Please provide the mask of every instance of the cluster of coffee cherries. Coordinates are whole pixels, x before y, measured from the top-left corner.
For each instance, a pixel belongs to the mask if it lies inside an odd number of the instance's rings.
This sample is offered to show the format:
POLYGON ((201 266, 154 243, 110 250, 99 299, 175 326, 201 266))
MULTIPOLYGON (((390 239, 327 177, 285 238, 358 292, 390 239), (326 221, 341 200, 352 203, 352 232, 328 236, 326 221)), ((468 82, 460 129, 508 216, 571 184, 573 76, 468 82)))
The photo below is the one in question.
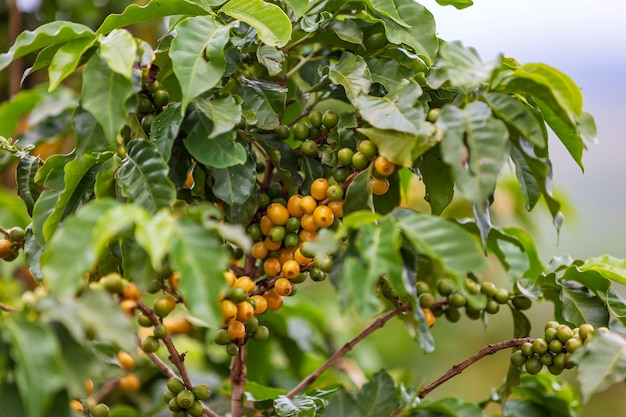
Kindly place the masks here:
POLYGON ((576 365, 571 358, 573 353, 592 339, 595 332, 594 326, 588 324, 584 324, 579 327, 573 329, 564 324, 560 324, 555 321, 550 321, 545 326, 544 338, 537 338, 530 342, 525 342, 518 350, 514 351, 511 357, 511 362, 514 366, 525 369, 529 374, 538 374, 544 366, 554 375, 558 375, 565 369, 570 369, 576 365))
POLYGON ((480 319, 485 314, 495 314, 499 312, 501 306, 511 302, 511 306, 519 310, 525 310, 531 307, 531 301, 528 297, 510 292, 504 288, 499 288, 492 282, 488 281, 478 282, 468 277, 465 282, 465 290, 469 294, 486 296, 487 300, 485 308, 475 308, 462 293, 453 280, 446 278, 437 280, 435 288, 437 294, 443 298, 437 300, 434 292, 429 283, 422 281, 415 283, 421 308, 431 310, 434 317, 445 316, 447 320, 454 323, 459 321, 463 309, 468 318, 475 320, 480 319))
MULTIPOLYGON (((95 403, 95 401, 91 404, 92 401, 88 400, 84 401, 79 399, 74 399, 70 401, 70 410, 77 413, 89 415, 93 417, 108 417, 110 414, 110 409, 106 404, 102 403, 95 403)), ((89 379, 85 381, 85 390, 88 397, 94 392, 94 382, 89 379)))
POLYGON ((18 257, 20 248, 23 248, 25 239, 25 231, 20 227, 13 227, 5 231, 3 228, 4 238, 0 238, 0 259, 5 261, 10 262, 14 260, 18 257))
POLYGON ((142 78, 142 87, 137 96, 137 103, 136 114, 143 130, 149 135, 154 118, 162 111, 164 107, 168 105, 170 98, 169 93, 164 89, 159 81, 153 78, 158 70, 157 66, 152 66, 147 74, 142 78))
POLYGON ((185 416, 199 417, 204 414, 204 406, 202 401, 209 399, 211 394, 210 388, 206 384, 201 384, 191 387, 186 387, 182 380, 176 377, 171 377, 167 382, 167 389, 164 393, 162 398, 172 412, 172 417, 187 417, 185 416))

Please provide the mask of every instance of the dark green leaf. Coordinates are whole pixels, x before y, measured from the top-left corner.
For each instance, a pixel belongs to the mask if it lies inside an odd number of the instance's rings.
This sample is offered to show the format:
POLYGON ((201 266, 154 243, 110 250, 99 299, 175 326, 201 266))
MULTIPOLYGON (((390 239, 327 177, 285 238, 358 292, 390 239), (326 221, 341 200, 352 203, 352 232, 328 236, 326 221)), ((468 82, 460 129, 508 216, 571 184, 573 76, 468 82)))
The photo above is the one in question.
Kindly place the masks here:
POLYGON ((43 279, 40 267, 40 259, 43 252, 42 248, 39 245, 32 231, 32 226, 29 226, 26 230, 26 240, 24 246, 24 252, 26 260, 29 270, 35 279, 40 283, 43 279))
POLYGON ((370 175, 366 170, 357 175, 347 188, 343 207, 343 211, 346 216, 351 213, 362 210, 371 210, 373 204, 371 190, 369 186, 369 181, 370 175))
POLYGON ((56 338, 49 328, 40 323, 31 321, 21 316, 5 323, 8 337, 12 346, 12 356, 16 363, 15 378, 21 397, 29 399, 24 405, 28 417, 41 417, 50 415, 54 395, 64 387, 63 372, 60 349, 56 338))
POLYGON ((391 91, 397 88, 400 82, 405 79, 409 79, 414 75, 414 71, 410 68, 404 65, 399 61, 390 57, 384 56, 376 56, 367 58, 367 65, 371 73, 371 80, 375 83, 379 83, 384 86, 387 91, 391 91))
POLYGON ((8 100, 4 101, 0 104, 0 136, 7 137, 7 138, 12 137, 15 133, 22 116, 26 115, 39 103, 42 98, 42 93, 41 89, 34 89, 30 90, 22 90, 8 100))
POLYGON ((167 209, 162 209, 152 217, 147 217, 136 223, 135 236, 137 241, 150 256, 152 267, 155 271, 161 270, 163 260, 167 254, 174 231, 174 220, 167 209))
MULTIPOLYGON (((578 326, 584 323, 590 323, 595 327, 608 326, 609 315, 605 303, 596 295, 579 285, 574 285, 567 282, 561 281, 562 287, 560 298, 562 305, 562 312, 563 319, 574 326, 578 326)), ((568 269, 569 273, 573 273, 571 269, 568 269)))
POLYGON ((490 109, 485 103, 473 102, 462 109, 452 105, 447 105, 443 108, 438 122, 444 129, 444 135, 441 145, 442 160, 452 166, 455 182, 461 192, 465 193, 478 208, 481 212, 494 191, 496 182, 501 169, 509 154, 508 132, 504 123, 497 119, 492 118, 490 109))
POLYGON ((281 8, 276 5, 260 0, 229 0, 219 11, 246 23, 256 29, 258 36, 262 42, 268 45, 280 47, 285 46, 290 39, 292 30, 291 22, 288 17, 281 8))
POLYGON ((241 104, 236 102, 234 96, 229 96, 224 98, 211 100, 197 99, 195 103, 196 108, 212 121, 213 127, 209 138, 214 138, 218 136, 232 131, 240 121, 242 113, 241 104))
POLYGON ((405 414, 410 417, 437 417, 441 416, 452 417, 485 417, 485 415, 479 406, 475 403, 465 402, 458 398, 448 397, 449 398, 435 399, 437 400, 426 399, 421 402, 413 409, 411 413, 405 414))
POLYGON ((236 131, 232 131, 225 133, 213 138, 209 138, 212 127, 211 123, 204 115, 200 115, 199 120, 184 140, 185 147, 194 158, 201 163, 209 167, 222 168, 244 163, 247 157, 247 153, 243 145, 236 140, 236 131))
POLYGON ((601 255, 603 256, 588 258, 579 268, 586 271, 590 270, 597 271, 601 276, 626 286, 626 260, 608 255, 601 255))
POLYGON ((272 77, 281 73, 283 68, 283 64, 285 60, 285 54, 281 51, 272 46, 266 45, 261 45, 257 51, 257 58, 260 63, 267 68, 268 74, 272 77))
POLYGON ((330 80, 334 83, 344 87, 346 95, 352 104, 354 104, 357 96, 361 93, 368 94, 372 82, 370 73, 365 61, 361 56, 352 54, 348 52, 344 52, 337 64, 331 67, 329 73, 330 80))
POLYGON ((127 154, 117 172, 115 177, 121 188, 122 194, 130 201, 146 209, 152 213, 156 213, 159 209, 172 207, 176 194, 175 188, 168 178, 168 167, 162 158, 155 144, 146 140, 131 140, 127 146, 127 154))
POLYGON ((400 15, 396 6, 393 1, 383 0, 367 0, 366 2, 371 10, 390 19, 400 26, 406 28, 410 28, 410 25, 405 22, 400 15))
POLYGON ((89 37, 83 37, 67 42, 57 49, 49 65, 48 71, 49 79, 49 86, 48 91, 51 91, 58 87, 62 81, 74 72, 81 62, 83 55, 88 49, 92 47, 95 42, 95 38, 89 37))
POLYGON ((280 123, 280 117, 283 115, 287 93, 286 89, 277 84, 263 81, 250 80, 244 77, 241 77, 243 102, 242 107, 243 114, 249 124, 256 125, 259 129, 270 130, 276 128, 280 123))
POLYGON ((116 155, 103 162, 101 168, 96 175, 94 187, 94 192, 96 199, 111 198, 116 198, 117 194, 115 178, 115 174, 121 163, 120 158, 116 155))
POLYGON ((98 34, 105 34, 115 29, 130 26, 134 24, 162 17, 176 15, 189 15, 193 16, 210 14, 210 10, 205 9, 197 2, 186 0, 152 0, 142 7, 136 4, 129 5, 121 14, 109 14, 97 31, 98 34))
POLYGON ((95 54, 88 62, 83 74, 83 81, 81 95, 81 102, 84 109, 91 113, 102 127, 108 144, 112 146, 116 146, 116 137, 126 120, 126 101, 134 91, 133 83, 128 79, 112 70, 103 59, 95 54))
POLYGON ((91 113, 77 109, 77 110, 72 119, 72 127, 76 136, 76 154, 79 159, 85 154, 94 151, 101 151, 108 147, 114 149, 108 141, 107 141, 102 127, 91 113))
POLYGON ((10 49, 6 53, 0 54, 0 71, 7 67, 13 60, 21 57, 50 45, 68 42, 80 38, 94 38, 94 33, 87 26, 80 24, 64 21, 57 21, 49 23, 43 24, 33 31, 24 31, 18 36, 10 49))
POLYGON ((230 259, 230 255, 222 243, 221 238, 215 234, 206 230, 189 219, 183 218, 177 220, 170 255, 170 261, 173 268, 181 273, 180 293, 186 298, 189 311, 195 316, 212 325, 218 323, 220 316, 218 295, 226 289, 226 282, 222 276, 230 259))
POLYGON ((474 48, 465 48, 459 41, 453 42, 444 42, 440 46, 436 64, 432 72, 429 73, 428 80, 429 84, 434 88, 438 88, 449 80, 452 85, 464 91, 476 89, 486 83, 490 78, 492 72, 497 65, 497 61, 484 64, 474 48))
POLYGON ((215 181, 211 189, 215 196, 230 206, 238 206, 244 204, 256 186, 256 162, 249 156, 244 164, 235 165, 225 168, 211 168, 209 173, 214 177, 215 181))
POLYGON ((425 187, 425 194, 424 199, 431 205, 432 214, 437 215, 441 214, 445 208, 449 205, 452 200, 454 193, 454 181, 451 167, 442 161, 440 151, 440 147, 436 146, 430 151, 425 153, 419 166, 419 172, 425 187))
POLYGON ((172 41, 169 52, 174 72, 180 84, 182 92, 181 113, 185 111, 192 99, 214 87, 220 81, 226 66, 226 60, 224 54, 224 47, 228 41, 229 37, 230 26, 221 25, 212 15, 192 17, 185 19, 176 26, 176 35, 172 41))
POLYGON ((547 137, 544 130, 539 121, 532 113, 532 109, 521 101, 510 95, 499 93, 487 93, 484 97, 494 114, 521 135, 540 148, 545 148, 547 144, 547 137))
POLYGON ((363 32, 359 26, 355 23, 353 19, 347 19, 339 20, 335 19, 330 22, 329 27, 341 40, 351 43, 361 45, 363 41, 363 32))
POLYGON ((538 415, 542 417, 576 417, 581 408, 581 402, 578 394, 573 387, 563 381, 561 377, 553 375, 547 372, 543 372, 536 375, 526 374, 522 376, 520 385, 513 389, 513 397, 517 400, 511 400, 506 403, 503 410, 505 416, 520 417, 525 417, 538 415), (516 404, 519 397, 519 400, 528 403, 524 406, 520 407, 516 404), (527 412, 530 414, 513 414, 513 412, 523 413, 527 412), (541 414, 535 414, 537 410, 541 410, 541 414))
POLYGON ((360 412, 360 416, 365 417, 388 416, 398 405, 395 382, 391 376, 383 370, 374 375, 370 381, 363 386, 357 397, 357 404, 360 412))
POLYGON ((265 134, 253 133, 252 136, 263 148, 268 155, 272 163, 276 167, 285 186, 289 189, 294 190, 302 184, 302 179, 300 176, 298 168, 298 160, 297 156, 291 147, 286 143, 278 139, 273 134, 265 134))
POLYGON ((180 111, 180 103, 175 103, 156 116, 151 126, 150 133, 150 140, 156 144, 159 151, 165 161, 169 161, 170 160, 173 143, 177 137, 183 120, 183 116, 180 111))
POLYGON ((331 397, 328 405, 324 411, 324 415, 330 417, 361 417, 357 401, 355 398, 342 387, 331 397))
POLYGON ((23 200, 30 215, 32 215, 33 208, 37 199, 39 198, 41 192, 39 186, 35 183, 34 179, 41 162, 40 158, 27 155, 20 159, 17 167, 16 178, 18 196, 23 200))

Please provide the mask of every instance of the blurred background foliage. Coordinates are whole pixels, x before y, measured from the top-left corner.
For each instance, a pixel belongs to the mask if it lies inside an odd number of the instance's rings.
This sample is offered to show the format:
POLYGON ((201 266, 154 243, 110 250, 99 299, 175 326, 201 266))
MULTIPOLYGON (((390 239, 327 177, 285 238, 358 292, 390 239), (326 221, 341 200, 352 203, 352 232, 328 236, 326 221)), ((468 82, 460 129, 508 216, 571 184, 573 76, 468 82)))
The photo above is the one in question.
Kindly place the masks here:
MULTIPOLYGON (((578 257, 589 257, 607 253, 620 257, 626 256, 626 247, 623 243, 623 207, 625 196, 619 192, 624 172, 614 164, 598 162, 597 147, 587 155, 588 177, 581 177, 572 165, 558 164, 566 159, 555 156, 556 195, 562 202, 566 222, 559 239, 545 207, 538 207, 531 217, 524 208, 524 199, 511 171, 511 181, 501 180, 491 212, 494 223, 499 226, 518 225, 529 231, 536 240, 544 262, 566 250, 578 257)), ((505 313, 490 317, 488 325, 465 318, 453 325, 440 318, 433 329, 437 350, 427 357, 410 337, 399 320, 393 320, 373 337, 358 346, 341 364, 342 370, 354 381, 361 379, 359 367, 352 365, 356 360, 364 372, 371 375, 383 366, 400 382, 418 386, 428 383, 465 358, 468 352, 476 351, 488 344, 510 338, 512 333, 511 318, 505 313)), ((41 84, 48 80, 45 72, 37 72, 22 80, 22 72, 33 64, 34 56, 28 56, 17 62, 7 71, 0 72, 0 135, 19 139, 21 145, 32 144, 39 146, 35 154, 48 155, 71 150, 73 146, 68 119, 77 99, 72 89, 79 87, 80 80, 75 77, 65 81, 66 86, 49 95, 41 84)), ((145 4, 147 0, 133 2, 124 0, 0 0, 0 51, 7 51, 19 33, 53 20, 70 20, 96 28, 108 14, 121 12, 129 3, 145 4)), ((352 313, 339 311, 330 282, 301 290, 299 297, 286 299, 286 312, 305 311, 305 317, 326 319, 313 330, 294 314, 286 319, 286 328, 304 344, 324 344, 337 348, 354 336, 363 325, 352 313)), ((606 152, 611 153, 612 138, 618 140, 624 130, 616 127, 624 122, 625 109, 622 95, 619 102, 613 86, 595 72, 571 72, 569 68, 560 67, 580 84, 589 85, 583 92, 588 100, 586 108, 597 118, 600 139, 606 152), (586 75, 596 80, 580 79, 586 75)), ((498 386, 508 365, 510 352, 504 351, 483 360, 435 391, 433 397, 456 395, 468 401, 484 401, 490 397, 492 388, 498 386)), ((30 221, 23 204, 13 190, 15 165, 6 156, 0 155, 0 225, 25 227, 30 221)), ((0 301, 17 301, 25 288, 32 289, 35 285, 23 262, 0 263, 0 301)), ((606 417, 620 415, 626 407, 626 388, 622 385, 595 397, 585 409, 583 417, 606 417)), ((182 335, 177 343, 187 348, 192 367, 207 368, 207 362, 197 341, 182 335)), ((154 45, 166 28, 163 22, 133 26, 133 34, 154 45)), ((528 314, 538 330, 530 333, 537 337, 547 317, 552 317, 552 306, 544 303, 533 308, 528 314)), ((416 180, 406 204, 422 212, 429 212, 429 206, 423 199, 423 185, 416 180)), ((444 216, 461 218, 471 216, 471 207, 466 201, 457 200, 444 212, 444 216)), ((485 278, 492 280, 499 286, 511 287, 509 280, 494 259, 494 266, 485 278)), ((303 366, 313 369, 322 360, 312 353, 303 366)), ((214 366, 220 362, 219 353, 208 351, 208 357, 214 366)), ((249 372, 261 382, 263 370, 251 366, 249 372)), ((437 6, 425 3, 433 12, 438 23, 437 6)), ((273 347, 268 344, 259 354, 267 354, 273 347)), ((264 375, 265 378, 280 379, 285 375, 264 375)), ((459 36, 470 46, 472 41, 459 36)), ((565 377, 575 385, 573 376, 565 377)), ((618 91, 624 87, 623 81, 617 87, 618 91)), ((515 58, 519 56, 504 48, 515 58)))

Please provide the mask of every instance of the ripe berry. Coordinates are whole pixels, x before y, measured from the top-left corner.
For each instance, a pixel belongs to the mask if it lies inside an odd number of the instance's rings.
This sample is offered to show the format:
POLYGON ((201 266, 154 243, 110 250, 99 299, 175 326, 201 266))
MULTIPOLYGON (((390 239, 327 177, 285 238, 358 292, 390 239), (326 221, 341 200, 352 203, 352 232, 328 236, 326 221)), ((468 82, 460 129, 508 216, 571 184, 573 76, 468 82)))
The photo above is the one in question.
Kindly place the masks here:
POLYGON ((73 399, 75 400, 71 400, 70 405, 70 409, 75 412, 80 413, 84 413, 84 408, 81 402, 77 400, 73 399))
POLYGON ((124 392, 130 393, 131 392, 135 392, 139 390, 141 386, 141 382, 139 378, 136 374, 132 373, 128 373, 122 376, 118 381, 118 385, 120 389, 124 392))
POLYGON ((280 278, 276 280, 275 285, 275 289, 276 293, 282 296, 287 296, 291 293, 293 285, 292 284, 287 278, 280 278))
POLYGON ((253 300, 255 304, 254 313, 256 315, 263 314, 267 309, 267 300, 261 295, 255 295, 250 298, 253 300))
POLYGON ((134 358, 127 352, 125 351, 119 351, 117 355, 117 359, 121 367, 127 371, 133 368, 135 364, 134 358))
POLYGON ((292 218, 297 218, 301 217, 304 213, 300 206, 300 202, 303 197, 299 194, 295 194, 290 197, 287 203, 287 208, 289 213, 292 218))
POLYGON ((276 242, 271 239, 270 236, 267 236, 264 241, 264 244, 269 251, 276 251, 282 247, 282 241, 278 241, 276 242))
POLYGON ((394 172, 395 168, 395 164, 394 164, 382 155, 376 157, 374 164, 374 168, 379 175, 386 177, 390 175, 394 172))
POLYGON ((313 258, 305 256, 302 252, 302 248, 298 248, 294 253, 294 260, 297 262, 301 265, 305 265, 314 260, 313 259, 313 258))
POLYGON ((244 322, 245 322, 251 319, 254 315, 254 308, 251 303, 245 301, 237 304, 237 320, 244 322))
POLYGON ((270 221, 275 225, 285 225, 289 218, 289 213, 286 207, 280 204, 276 203, 271 203, 267 209, 266 214, 270 221))
POLYGON ((275 276, 281 272, 281 266, 279 261, 275 258, 268 258, 264 261, 263 266, 263 270, 265 274, 271 277, 275 276))
POLYGON ((240 287, 247 291, 249 293, 251 293, 255 288, 255 284, 249 276, 244 275, 236 279, 234 286, 236 287, 240 287))
POLYGON ((301 211, 305 214, 312 214, 317 206, 317 202, 313 196, 304 196, 300 201, 300 207, 301 211))
POLYGON ((225 322, 228 323, 234 319, 237 315, 237 307, 235 303, 230 300, 222 300, 220 303, 220 308, 225 322))
POLYGON ((315 208, 313 215, 314 220, 318 227, 322 228, 331 226, 335 219, 334 213, 333 213, 332 209, 325 205, 320 205, 315 208))
POLYGON ((310 189, 310 193, 312 197, 319 201, 324 200, 327 196, 327 191, 329 187, 329 181, 325 178, 317 178, 311 185, 310 189))
POLYGON ((293 260, 288 260, 282 265, 282 269, 281 271, 284 276, 289 279, 292 279, 297 277, 300 273, 300 265, 297 261, 293 260))
POLYGON ((390 186, 389 182, 387 178, 371 178, 369 181, 369 185, 371 190, 374 195, 383 195, 388 191, 390 186))
POLYGON ((268 250, 265 246, 263 241, 259 241, 254 243, 251 249, 251 256, 255 259, 263 259, 267 256, 269 251, 268 250))
POLYGON ((434 314, 430 308, 422 308, 422 311, 424 315, 427 325, 431 328, 434 326, 436 319, 434 314))
POLYGON ((264 296, 267 302, 267 306, 269 311, 275 311, 279 310, 282 306, 284 301, 283 296, 279 294, 274 290, 271 290, 266 292, 264 296))
POLYGON ((93 393, 94 389, 94 384, 93 380, 89 379, 86 379, 84 384, 86 395, 89 396, 93 393))

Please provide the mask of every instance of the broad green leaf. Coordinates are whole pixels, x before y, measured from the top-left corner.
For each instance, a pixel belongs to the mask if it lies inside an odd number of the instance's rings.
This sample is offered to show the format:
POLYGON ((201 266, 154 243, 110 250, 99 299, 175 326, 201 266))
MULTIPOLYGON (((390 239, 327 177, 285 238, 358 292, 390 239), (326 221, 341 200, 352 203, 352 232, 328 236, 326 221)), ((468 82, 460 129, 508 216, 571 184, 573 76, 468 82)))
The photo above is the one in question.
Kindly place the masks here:
POLYGON ((357 175, 347 188, 343 207, 343 211, 345 216, 354 212, 365 210, 372 211, 372 194, 369 185, 369 179, 370 175, 366 170, 357 175))
POLYGON ((499 93, 487 93, 484 97, 488 105, 496 116, 532 143, 542 149, 547 146, 547 138, 543 129, 539 121, 532 113, 531 108, 519 100, 510 95, 499 93))
POLYGON ((123 159, 122 164, 116 173, 116 180, 121 188, 122 194, 132 202, 146 209, 151 213, 155 213, 162 208, 171 208, 177 192, 168 177, 168 166, 162 158, 155 144, 146 140, 133 140, 127 144, 127 156, 123 159))
POLYGON ((249 156, 244 164, 233 165, 225 168, 211 168, 210 173, 215 178, 215 182, 211 188, 215 196, 230 206, 236 206, 244 204, 248 197, 256 187, 256 162, 249 156))
POLYGON ((483 63, 475 50, 471 48, 465 48, 460 42, 444 42, 440 46, 436 64, 432 71, 428 76, 428 81, 431 86, 438 89, 448 79, 453 86, 460 89, 465 92, 474 90, 485 84, 490 78, 493 71, 496 67, 498 62, 483 63))
POLYGON ((372 82, 378 83, 384 86, 387 91, 391 91, 397 88, 398 86, 403 80, 412 78, 415 74, 412 69, 402 64, 399 60, 384 56, 367 57, 367 65, 371 74, 371 78, 372 82))
POLYGON ((219 300, 219 294, 226 289, 226 282, 223 277, 223 273, 226 269, 230 256, 219 237, 215 234, 206 230, 198 224, 189 219, 183 218, 176 221, 174 235, 171 246, 170 259, 173 269, 181 273, 180 292, 187 301, 188 308, 193 315, 212 325, 216 324, 220 321, 219 300))
POLYGON ((84 197, 93 187, 96 175, 100 168, 103 159, 99 156, 85 155, 80 159, 76 158, 68 163, 64 166, 64 187, 55 203, 54 208, 49 214, 43 225, 43 237, 48 242, 56 230, 59 223, 68 215, 75 211, 77 207, 81 204, 84 197))
POLYGON ((435 0, 441 5, 451 5, 456 8, 459 9, 463 9, 469 7, 473 5, 473 1, 471 0, 435 0))
POLYGON ((177 103, 170 106, 158 115, 155 118, 151 126, 150 135, 150 140, 156 144, 159 151, 165 161, 169 161, 171 156, 172 147, 174 142, 178 135, 183 120, 183 116, 179 109, 180 104, 177 103))
POLYGON ((545 271, 545 267, 543 265, 532 237, 529 233, 522 229, 515 227, 506 227, 501 230, 508 235, 513 237, 522 245, 528 264, 528 269, 523 272, 523 276, 531 279, 532 280, 536 279, 539 275, 545 271))
POLYGON ((404 236, 408 239, 418 252, 440 262, 445 269, 457 276, 464 278, 467 272, 486 269, 488 264, 477 242, 459 225, 439 217, 420 214, 408 209, 398 209, 391 214, 398 220, 398 224, 404 236))
POLYGON ((486 417, 479 405, 475 403, 465 402, 459 398, 453 397, 445 397, 447 398, 435 399, 437 400, 426 399, 422 400, 411 412, 405 415, 409 417, 433 417, 437 416, 456 417, 486 417))
POLYGON ((40 157, 35 157, 28 155, 26 155, 20 159, 17 168, 16 175, 17 191, 18 195, 25 204, 29 214, 32 215, 33 210, 35 203, 39 197, 41 192, 39 186, 35 183, 34 179, 41 162, 40 157))
POLYGON ((452 166, 455 183, 461 192, 467 195, 477 206, 479 210, 483 210, 487 201, 493 193, 501 169, 509 154, 510 144, 508 140, 508 132, 504 123, 497 119, 492 118, 490 109, 486 104, 478 102, 472 102, 462 109, 452 105, 447 105, 442 109, 438 123, 444 128, 444 135, 441 144, 441 152, 443 161, 452 166))
POLYGON ((504 404, 503 413, 506 417, 542 417, 546 416, 555 417, 576 417, 581 409, 581 402, 578 394, 575 389, 568 384, 559 376, 555 376, 546 371, 535 375, 524 374, 521 378, 520 384, 512 389, 512 397, 504 404))
POLYGON ((516 173, 521 187, 527 202, 526 205, 527 210, 531 210, 539 199, 538 193, 542 193, 553 219, 553 222, 558 231, 561 227, 563 220, 563 216, 560 210, 560 203, 554 198, 552 190, 552 167, 551 162, 547 159, 536 156, 531 143, 520 137, 518 141, 511 149, 511 157, 516 167, 516 173))
POLYGON ((603 256, 588 258, 579 268, 584 271, 592 270, 598 272, 601 276, 626 286, 626 260, 608 255, 601 255, 603 256))
POLYGON ((279 85, 265 81, 250 80, 241 76, 243 102, 242 107, 243 114, 249 124, 255 125, 259 128, 265 130, 270 130, 276 128, 280 123, 280 118, 283 114, 287 95, 287 89, 279 85))
POLYGON ((419 172, 425 187, 425 194, 424 199, 430 204, 433 215, 440 215, 443 211, 451 202, 454 194, 454 181, 451 167, 443 162, 440 153, 440 147, 436 146, 430 151, 425 153, 419 166, 419 172))
POLYGON ((359 26, 355 23, 353 19, 345 19, 341 20, 335 19, 330 22, 329 27, 340 39, 350 43, 362 45, 363 41, 363 32, 359 26))
POLYGON ((259 62, 268 69, 268 74, 272 77, 281 73, 285 59, 285 54, 281 51, 272 46, 265 45, 261 45, 257 50, 257 58, 259 62))
POLYGON ((363 285, 362 278, 367 275, 367 267, 355 253, 335 259, 338 267, 331 269, 331 276, 334 280, 333 284, 338 288, 340 303, 344 309, 354 307, 358 313, 360 317, 371 316, 377 313, 380 309, 380 302, 377 297, 371 286, 363 285))
POLYGON ((39 103, 42 98, 42 91, 39 89, 33 89, 31 90, 22 90, 8 100, 4 101, 0 104, 0 136, 8 138, 13 136, 15 133, 22 116, 26 115, 39 103))
POLYGON ((14 60, 50 45, 64 43, 80 38, 93 38, 94 34, 87 26, 80 24, 64 21, 57 21, 49 23, 43 24, 33 31, 24 31, 16 38, 15 42, 10 49, 6 53, 0 54, 0 71, 4 69, 14 60))
POLYGON ((134 70, 134 64, 137 54, 137 43, 131 33, 124 29, 115 29, 108 34, 100 37, 100 55, 107 63, 110 69, 130 80, 134 70))
POLYGON ((404 44, 424 61, 427 65, 431 65, 435 60, 437 53, 439 43, 435 31, 435 22, 433 16, 426 8, 412 0, 393 0, 399 16, 402 16, 402 21, 408 25, 407 28, 384 16, 380 17, 385 28, 385 32, 390 42, 397 44, 404 44))
MULTIPOLYGON (((394 130, 417 135, 418 132, 425 118, 424 112, 421 106, 416 107, 415 103, 422 94, 422 90, 418 84, 414 81, 402 80, 395 90, 383 97, 376 97, 361 93, 357 95, 354 103, 363 119, 375 127, 381 129, 394 130)), ((409 151, 407 156, 411 156, 409 151)))
POLYGON ((258 401, 277 398, 278 396, 286 394, 285 390, 269 386, 265 386, 255 382, 248 379, 245 384, 245 392, 246 398, 250 401, 258 401))
POLYGON ((406 28, 410 28, 410 25, 405 22, 400 15, 396 6, 393 1, 385 0, 366 0, 367 4, 371 10, 390 19, 400 26, 406 28))
POLYGON ((594 118, 590 113, 583 111, 582 114, 582 118, 580 122, 580 129, 583 136, 590 140, 594 141, 596 137, 597 133, 597 129, 596 124, 594 118))
POLYGON ((286 0, 286 3, 290 6, 294 13, 294 16, 296 21, 305 14, 308 9, 309 5, 309 1, 307 0, 286 0))
POLYGON ((176 35, 170 44, 169 55, 172 62, 173 70, 179 82, 182 94, 180 113, 184 113, 188 105, 194 98, 216 86, 221 79, 226 66, 226 59, 224 55, 224 48, 229 39, 230 25, 221 25, 212 15, 192 17, 185 19, 176 26, 176 35))
POLYGON ((137 241, 150 256, 152 267, 156 272, 162 269, 163 260, 167 254, 174 231, 174 219, 170 214, 169 210, 162 209, 152 217, 147 217, 137 222, 135 229, 135 237, 137 241))
POLYGON ((128 5, 121 14, 109 14, 98 29, 96 33, 101 34, 105 34, 112 31, 113 29, 125 27, 138 23, 167 16, 180 15, 188 15, 193 16, 210 14, 210 9, 203 8, 198 2, 189 0, 152 0, 142 7, 136 4, 128 5))
POLYGON ((581 168, 583 169, 581 158, 584 147, 578 125, 582 117, 582 95, 580 89, 567 75, 556 69, 544 64, 527 64, 516 69, 503 85, 507 92, 531 95, 537 100, 546 120, 581 168))
POLYGON ((368 93, 372 83, 371 75, 366 62, 361 56, 347 52, 343 52, 341 57, 336 65, 332 66, 329 71, 329 78, 333 83, 344 86, 346 95, 352 104, 356 105, 356 98, 361 93, 367 94, 368 93))
POLYGON ((572 359, 577 363, 577 378, 579 382, 582 396, 584 401, 587 401, 595 394, 603 391, 615 384, 623 382, 626 377, 626 342, 619 334, 611 332, 596 332, 592 340, 584 345, 582 348, 575 352, 572 359))
POLYGON ((115 174, 121 163, 121 159, 116 155, 115 155, 103 163, 101 168, 96 175, 93 193, 98 200, 105 198, 117 198, 117 192, 115 178, 115 174))
POLYGON ((392 162, 399 165, 406 166, 412 166, 413 162, 412 153, 412 149, 417 145, 417 138, 415 134, 402 132, 395 130, 385 130, 373 127, 357 128, 357 131, 365 136, 377 145, 380 154, 392 162))
POLYGON ((361 417, 361 416, 357 401, 353 396, 342 387, 330 398, 328 405, 324 410, 324 415, 338 417, 361 417))
POLYGON ((562 287, 561 292, 559 297, 562 304, 562 309, 561 313, 564 320, 573 325, 578 326, 584 323, 590 323, 595 327, 608 326, 609 316, 606 306, 603 300, 595 294, 591 293, 584 287, 564 281, 560 281, 562 287))
POLYGON ((274 406, 277 416, 284 417, 312 417, 316 416, 317 405, 313 399, 304 395, 297 395, 292 398, 290 398, 284 395, 281 395, 274 400, 274 406))
POLYGON ((281 8, 273 4, 260 0, 229 0, 219 11, 246 23, 256 29, 259 39, 267 45, 280 47, 285 46, 290 39, 292 30, 291 22, 288 17, 281 8))
POLYGON ((209 133, 213 127, 211 123, 205 116, 200 115, 199 120, 184 140, 185 147, 194 158, 201 163, 207 166, 217 168, 224 168, 235 165, 245 163, 247 156, 247 152, 243 145, 236 140, 237 133, 233 130, 213 138, 209 138, 209 133))
POLYGON ((94 151, 99 151, 104 149, 109 145, 110 149, 114 149, 106 139, 102 127, 91 113, 77 109, 72 119, 72 127, 76 136, 76 154, 79 159, 85 154, 94 151))
POLYGON ((50 62, 48 70, 49 80, 48 92, 54 90, 66 78, 74 72, 80 63, 84 53, 94 44, 95 39, 90 37, 80 38, 67 42, 58 49, 50 62))
POLYGON ((28 266, 29 270, 33 276, 38 282, 42 282, 43 278, 41 271, 40 265, 40 261, 43 250, 39 245, 32 231, 32 225, 26 229, 26 239, 24 245, 24 252, 26 263, 28 266))
POLYGON ((208 100, 202 99, 196 99, 195 104, 196 108, 212 121, 213 127, 209 137, 210 139, 234 130, 235 126, 240 122, 242 113, 241 104, 237 103, 231 94, 226 98, 208 100))
POLYGON ((106 62, 95 54, 88 62, 83 74, 83 81, 81 95, 81 103, 83 108, 92 114, 102 127, 107 141, 110 146, 115 146, 117 134, 125 123, 126 119, 126 101, 134 91, 133 83, 128 79, 110 69, 106 62))
POLYGON ((58 341, 50 329, 41 323, 28 320, 21 316, 16 316, 14 320, 5 321, 6 333, 12 346, 12 356, 16 363, 15 378, 21 398, 28 398, 24 405, 27 417, 42 417, 51 415, 51 409, 54 395, 64 387, 63 372, 60 349, 58 341))
POLYGON ((363 386, 356 398, 360 416, 364 417, 389 416, 398 405, 396 388, 394 379, 385 371, 383 370, 375 374, 370 381, 363 386))

